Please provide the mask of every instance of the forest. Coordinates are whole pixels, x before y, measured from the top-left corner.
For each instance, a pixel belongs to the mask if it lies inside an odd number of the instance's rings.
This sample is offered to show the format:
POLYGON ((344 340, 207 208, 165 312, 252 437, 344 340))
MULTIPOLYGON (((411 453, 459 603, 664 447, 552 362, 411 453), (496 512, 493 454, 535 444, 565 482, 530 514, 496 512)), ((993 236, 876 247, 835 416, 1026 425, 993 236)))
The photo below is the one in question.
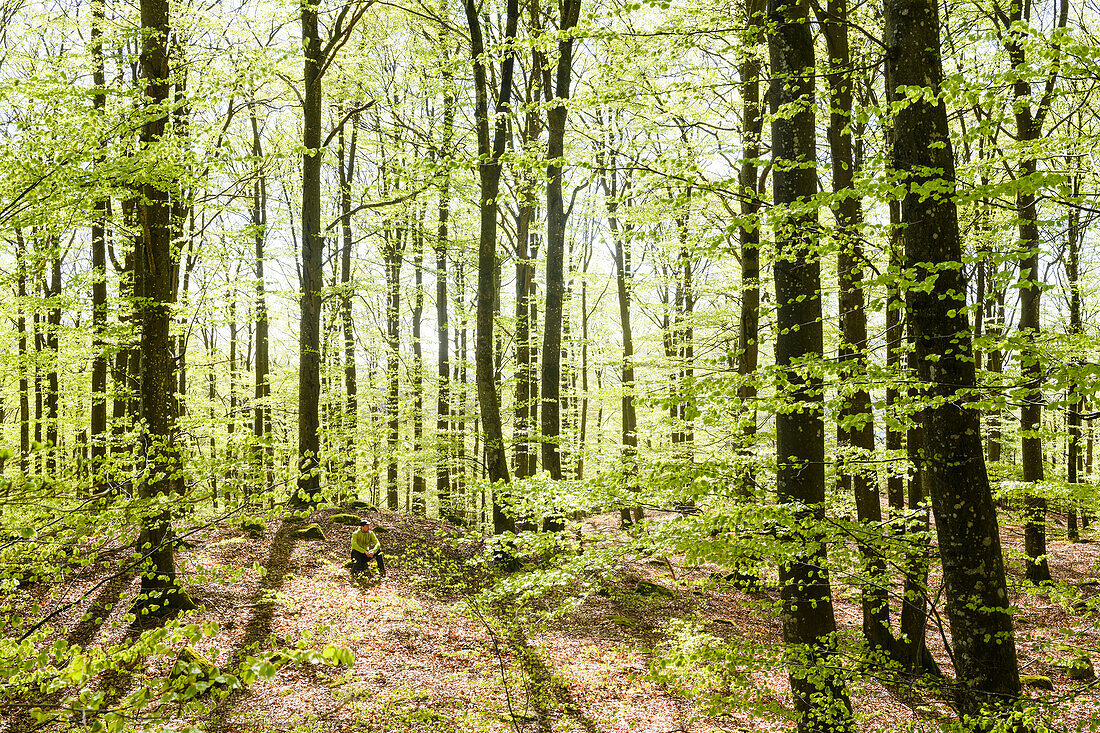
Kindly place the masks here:
POLYGON ((1066 0, 557 0, 211 0, 0 0, 0 311, 13 330, 0 332, 0 722, 2 731, 597 732, 1093 731, 1100 727, 1100 518, 1100 329, 1099 206, 1100 6, 1066 0), (374 527, 379 572, 352 564, 359 526, 374 527))

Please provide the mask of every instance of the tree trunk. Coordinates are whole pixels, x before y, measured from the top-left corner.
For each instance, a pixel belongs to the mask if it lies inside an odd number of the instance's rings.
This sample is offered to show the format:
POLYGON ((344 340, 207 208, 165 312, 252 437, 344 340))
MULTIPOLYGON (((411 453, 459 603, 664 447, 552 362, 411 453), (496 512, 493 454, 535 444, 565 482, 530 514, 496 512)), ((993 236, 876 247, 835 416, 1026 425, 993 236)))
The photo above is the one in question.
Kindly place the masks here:
MULTIPOLYGON (((535 193, 536 183, 534 171, 524 173, 524 182, 519 194, 516 234, 515 288, 516 346, 516 382, 514 404, 514 425, 513 436, 516 479, 533 476, 537 467, 537 455, 534 449, 532 407, 537 411, 537 365, 534 356, 532 307, 535 296, 535 262, 537 258, 538 239, 531 231, 531 225, 536 213, 535 193)), ((540 74, 531 74, 526 92, 523 137, 523 150, 533 156, 541 128, 537 104, 540 93, 539 85, 540 74)))
POLYGON ((446 70, 443 74, 443 126, 440 153, 444 172, 439 192, 438 235, 435 246, 436 264, 436 309, 438 338, 437 369, 438 385, 436 439, 438 448, 436 488, 441 518, 455 518, 452 506, 450 461, 452 442, 450 436, 451 425, 450 420, 450 371, 447 267, 450 209, 450 163, 456 100, 452 74, 446 70))
POLYGON ((761 181, 757 163, 761 153, 760 144, 763 125, 763 108, 760 98, 760 85, 762 60, 753 49, 765 32, 765 16, 766 2, 762 0, 747 0, 745 9, 747 32, 745 56, 740 65, 743 107, 742 123, 743 159, 739 175, 742 223, 738 227, 741 256, 741 273, 740 282, 741 300, 736 364, 739 383, 737 394, 741 411, 741 423, 737 446, 743 465, 738 468, 735 494, 746 499, 753 496, 755 487, 752 457, 757 427, 755 374, 759 363, 759 320, 760 300, 759 245, 760 241, 759 212, 761 207, 760 190, 761 181))
POLYGON ((320 367, 319 339, 323 275, 322 264, 324 241, 321 230, 321 190, 322 50, 318 27, 317 6, 306 3, 301 6, 301 19, 304 54, 303 77, 303 146, 302 165, 301 262, 299 350, 298 458, 297 501, 307 503, 315 501, 320 489, 319 439, 320 367))
POLYGON ((400 276, 406 239, 405 227, 399 227, 395 230, 387 227, 383 234, 383 256, 386 274, 387 299, 386 305, 387 365, 386 369, 387 461, 387 508, 395 512, 399 507, 398 468, 397 458, 399 436, 400 376, 400 303, 401 297, 400 276))
POLYGON ((357 126, 353 124, 350 139, 345 151, 345 134, 342 127, 339 133, 341 233, 342 237, 340 307, 343 342, 343 362, 345 397, 343 421, 345 426, 343 476, 345 486, 356 494, 356 449, 355 434, 358 412, 358 390, 353 309, 352 257, 353 237, 351 222, 352 209, 351 184, 354 178, 357 147, 357 126))
POLYGON ((31 472, 30 456, 30 386, 28 376, 29 366, 26 313, 27 309, 27 260, 26 244, 21 230, 16 229, 16 240, 17 296, 17 318, 19 381, 20 471, 25 479, 31 472))
POLYGON ((946 606, 952 634, 958 708, 964 716, 980 716, 983 706, 1009 704, 1021 693, 997 519, 983 458, 978 411, 965 405, 976 383, 965 303, 965 283, 960 266, 961 252, 956 205, 953 200, 954 166, 946 109, 939 95, 941 80, 938 6, 926 0, 885 0, 886 82, 889 103, 898 104, 893 150, 894 169, 902 176, 907 193, 902 202, 903 237, 909 276, 919 282, 934 278, 932 291, 909 291, 907 298, 919 376, 931 401, 925 409, 923 480, 932 502, 946 589, 946 606), (910 98, 896 90, 929 86, 931 96, 910 98), (924 193, 940 190, 945 182, 948 194, 924 193))
MULTIPOLYGON (((476 121, 478 141, 480 190, 479 197, 480 229, 479 239, 475 358, 477 393, 481 421, 485 439, 486 468, 489 482, 507 484, 510 480, 501 424, 499 396, 497 392, 493 361, 494 351, 494 306, 497 300, 497 223, 501 160, 506 143, 515 56, 515 51, 511 43, 516 36, 518 21, 518 0, 507 0, 506 29, 503 41, 505 52, 500 75, 500 86, 494 115, 490 118, 485 48, 475 0, 465 0, 465 10, 470 34, 476 102, 476 121), (490 122, 492 118, 493 137, 490 141, 490 122)), ((496 533, 511 531, 514 526, 494 491, 493 510, 493 526, 496 533)))
POLYGON ((412 317, 413 363, 412 385, 413 393, 413 452, 414 456, 411 512, 422 517, 426 512, 426 481, 422 467, 423 431, 424 414, 423 385, 423 359, 421 339, 421 333, 424 305, 423 270, 424 238, 423 228, 424 212, 418 212, 413 233, 414 299, 412 317))
MULTIPOLYGON (((91 228, 92 307, 93 354, 91 382, 92 399, 90 420, 91 466, 94 493, 102 491, 101 469, 106 456, 107 432, 106 392, 107 388, 107 345, 106 224, 109 214, 109 198, 99 196, 95 202, 96 215, 91 228)), ((102 37, 105 20, 105 0, 92 0, 91 47, 93 66, 93 103, 97 116, 104 116, 106 104, 106 87, 102 37)))
MULTIPOLYGON (((867 376, 867 321, 863 288, 862 200, 853 187, 858 162, 853 152, 853 70, 848 34, 848 0, 829 0, 822 23, 829 63, 830 118, 828 132, 834 200, 832 205, 837 225, 837 258, 840 341, 838 351, 838 383, 839 387, 837 471, 838 481, 853 492, 858 520, 869 538, 875 536, 883 522, 876 474, 865 467, 874 453, 874 429, 870 395, 865 385, 867 376), (854 468, 846 464, 849 457, 857 459, 854 468)), ((894 647, 889 625, 888 587, 885 560, 872 542, 859 542, 865 580, 861 587, 863 631, 869 647, 888 654, 894 647)))
MULTIPOLYGON (((565 280, 564 274, 566 214, 562 191, 565 128, 572 75, 573 38, 571 32, 578 19, 581 0, 562 0, 557 60, 553 87, 544 82, 544 92, 548 106, 547 117, 547 186, 546 291, 544 313, 540 385, 541 419, 541 465, 555 482, 562 479, 561 362, 565 280)), ((562 531, 564 524, 558 516, 544 519, 544 531, 562 531)))
MULTIPOLYGON (((816 212, 790 212, 777 224, 774 275, 777 311, 776 364, 790 404, 799 404, 799 409, 781 411, 776 417, 777 498, 780 503, 797 505, 798 535, 795 557, 779 568, 783 614, 783 636, 790 658, 790 683, 795 702, 799 732, 852 730, 851 707, 844 681, 837 670, 835 640, 836 627, 821 524, 824 517, 825 452, 821 377, 802 372, 795 363, 823 357, 820 263, 815 238, 816 212)), ((804 0, 789 4, 768 0, 768 18, 778 24, 767 37, 773 78, 771 87, 773 192, 775 206, 803 206, 816 192, 814 129, 814 49, 807 4, 804 0)))
MULTIPOLYGON (((1079 472, 1081 460, 1081 414, 1084 401, 1076 379, 1072 379, 1068 388, 1066 415, 1068 435, 1066 478, 1071 494, 1067 515, 1067 539, 1071 542, 1079 541, 1079 533, 1076 496, 1080 479, 1079 472)), ((1075 206, 1070 206, 1068 212, 1066 272, 1068 287, 1070 291, 1069 318, 1069 336, 1078 339, 1083 332, 1082 311, 1082 297, 1079 278, 1080 243, 1081 239, 1080 210, 1075 206)), ((1075 174, 1071 182, 1071 195, 1075 198, 1079 196, 1080 176, 1075 174)), ((1077 344, 1072 344, 1070 349, 1075 349, 1077 344)))
MULTIPOLYGON (((141 278, 141 396, 147 466, 141 484, 141 497, 152 502, 175 492, 181 481, 181 462, 174 435, 174 363, 170 333, 171 309, 176 297, 176 273, 178 265, 172 254, 169 194, 153 182, 142 185, 141 221, 143 234, 136 266, 141 278)), ((144 519, 138 547, 145 554, 146 563, 141 580, 141 599, 137 604, 142 612, 157 612, 191 606, 189 600, 179 591, 175 576, 174 549, 171 539, 171 511, 162 504, 144 519)), ((169 33, 167 0, 141 0, 140 8, 143 37, 141 63, 146 101, 155 112, 142 126, 141 141, 145 146, 155 145, 164 134, 166 118, 158 109, 167 100, 169 73, 167 51, 169 33)))
MULTIPOLYGON (((634 402, 635 379, 633 334, 630 308, 633 279, 631 248, 633 225, 620 223, 619 208, 623 202, 630 206, 632 183, 628 167, 621 182, 617 162, 618 132, 612 128, 616 120, 613 116, 607 120, 606 147, 600 167, 601 184, 604 190, 607 213, 614 251, 617 295, 623 351, 621 369, 622 470, 626 489, 635 493, 638 489, 635 480, 638 442, 636 409, 634 402)), ((620 507, 621 524, 626 525, 642 520, 642 507, 620 507)))
MULTIPOLYGON (((1021 464, 1024 482, 1032 485, 1024 497, 1025 524, 1024 531, 1024 547, 1027 555, 1026 576, 1033 583, 1049 582, 1051 578, 1046 556, 1046 502, 1038 485, 1044 480, 1042 449, 1042 367, 1037 343, 1040 336, 1039 228, 1036 197, 1028 182, 1035 177, 1037 161, 1029 151, 1020 162, 1017 171, 1017 180, 1025 182, 1016 191, 1016 209, 1018 221, 1021 277, 1019 333, 1022 346, 1020 354, 1021 375, 1027 390, 1020 409, 1021 437, 1021 464)), ((1032 145, 1041 138, 1043 121, 1049 107, 1049 91, 1033 113, 1031 102, 1032 90, 1025 55, 1023 32, 1019 26, 1030 22, 1031 2, 1013 0, 1005 20, 1004 45, 1016 75, 1013 84, 1013 105, 1016 127, 1016 140, 1023 146, 1032 145)), ((1061 0, 1060 26, 1065 27, 1069 0, 1061 0)), ((1048 85, 1055 81, 1055 70, 1048 80, 1048 85)))
POLYGON ((264 170, 259 123, 253 106, 251 113, 253 163, 256 168, 252 194, 251 224, 253 228, 255 258, 254 263, 254 273, 256 278, 255 351, 255 371, 254 394, 256 401, 253 414, 253 436, 257 445, 255 456, 256 471, 265 492, 271 492, 274 482, 274 449, 272 435, 269 374, 270 370, 269 349, 269 324, 266 297, 264 244, 266 239, 267 203, 266 176, 264 170))

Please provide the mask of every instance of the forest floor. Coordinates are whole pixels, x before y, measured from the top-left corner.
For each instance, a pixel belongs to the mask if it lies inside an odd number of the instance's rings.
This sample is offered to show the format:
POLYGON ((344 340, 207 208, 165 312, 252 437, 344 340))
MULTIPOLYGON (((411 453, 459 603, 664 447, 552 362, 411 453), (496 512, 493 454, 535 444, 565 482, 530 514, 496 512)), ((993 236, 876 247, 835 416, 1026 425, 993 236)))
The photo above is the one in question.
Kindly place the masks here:
MULTIPOLYGON (((217 621, 217 630, 197 644, 213 662, 226 666, 280 642, 302 638, 317 650, 334 643, 354 653, 352 666, 284 665, 270 681, 261 681, 178 717, 177 724, 209 731, 336 733, 419 731, 648 733, 787 730, 790 699, 785 670, 775 650, 781 633, 773 588, 752 594, 706 582, 716 567, 685 567, 680 558, 624 559, 614 582, 575 609, 533 623, 510 620, 476 595, 484 570, 463 561, 480 550, 444 523, 385 512, 369 514, 386 527, 380 536, 388 554, 388 575, 351 578, 346 564, 352 528, 329 522, 327 512, 313 516, 327 535, 323 542, 295 538, 298 523, 276 523, 260 537, 249 537, 236 526, 218 523, 188 538, 193 545, 177 554, 182 579, 200 608, 187 621, 217 621), (752 672, 740 677, 754 703, 719 712, 706 709, 705 696, 725 692, 702 680, 692 696, 652 675, 657 654, 674 634, 669 619, 690 618, 712 637, 760 654, 752 672), (669 590, 644 597, 634 591, 640 578, 669 590), (213 578, 209 571, 219 567, 244 569, 237 579, 213 578)), ((1026 592, 1018 561, 1009 562, 1021 672, 1050 677, 1054 690, 1027 688, 1028 697, 1050 704, 1046 714, 1057 729, 1074 730, 1081 721, 1100 721, 1100 692, 1093 681, 1072 681, 1056 662, 1079 650, 1100 662, 1096 608, 1080 609, 1081 597, 1100 600, 1100 542, 1071 544, 1057 540, 1050 543, 1052 573, 1069 584, 1059 593, 1026 592)), ((93 564, 61 586, 33 589, 40 605, 81 597, 85 600, 57 618, 58 637, 84 647, 117 644, 136 632, 121 620, 139 579, 123 575, 88 592, 102 577, 93 564)), ((910 686, 884 685, 865 675, 852 691, 861 730, 905 728, 936 730, 951 717, 946 702, 910 686)), ((862 619, 855 589, 837 586, 836 615, 842 632, 857 633, 862 619)), ((583 530, 587 543, 618 536, 617 514, 586 519, 583 530)), ((0 709, 0 730, 32 730, 25 718, 0 709)), ((937 630, 929 635, 930 647, 945 672, 952 669, 937 630)), ((153 664, 111 684, 133 687, 143 675, 165 674, 153 664)), ((1010 558, 1020 539, 1010 525, 1004 532, 1010 558)))

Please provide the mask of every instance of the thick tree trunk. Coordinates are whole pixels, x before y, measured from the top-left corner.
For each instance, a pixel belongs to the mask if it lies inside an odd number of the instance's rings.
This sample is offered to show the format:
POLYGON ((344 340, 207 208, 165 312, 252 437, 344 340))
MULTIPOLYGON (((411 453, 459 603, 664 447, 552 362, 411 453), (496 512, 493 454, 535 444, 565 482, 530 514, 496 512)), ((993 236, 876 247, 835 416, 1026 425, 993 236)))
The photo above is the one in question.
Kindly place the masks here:
POLYGON ((885 0, 886 84, 889 102, 901 104, 896 116, 893 152, 894 168, 903 178, 908 192, 902 202, 903 237, 909 276, 919 282, 935 278, 931 291, 909 291, 907 298, 919 377, 931 402, 925 409, 923 480, 932 502, 946 589, 946 607, 951 629, 959 711, 966 716, 978 716, 986 705, 1009 704, 1021 693, 997 519, 983 458, 978 411, 965 405, 976 383, 965 301, 966 288, 960 266, 961 252, 956 206, 953 198, 954 164, 945 105, 939 97, 941 80, 938 6, 928 0, 885 0), (895 90, 929 86, 932 97, 910 98, 895 90), (948 194, 926 193, 939 190, 945 182, 948 194))
MULTIPOLYGON (((836 660, 836 627, 821 522, 824 517, 825 449, 821 378, 795 365, 806 359, 821 359, 823 351, 820 263, 815 239, 816 213, 790 211, 777 226, 774 274, 777 309, 776 363, 787 401, 800 407, 776 414, 777 499, 780 503, 798 505, 798 545, 793 558, 779 568, 783 614, 783 636, 790 659, 790 682, 798 716, 798 732, 851 730, 852 724, 848 694, 836 660)), ((768 17, 776 24, 768 39, 772 76, 770 105, 772 114, 773 197, 776 206, 804 207, 816 192, 814 129, 814 49, 806 1, 783 5, 779 0, 768 0, 768 17)))
MULTIPOLYGON (((143 235, 136 266, 141 276, 141 397, 147 467, 142 478, 141 497, 152 501, 175 492, 182 479, 179 449, 175 443, 174 394, 176 385, 170 331, 172 305, 176 298, 176 275, 178 263, 172 252, 169 194, 153 182, 142 186, 141 220, 143 235)), ((157 612, 191 605, 189 601, 179 590, 175 578, 174 548, 171 539, 171 511, 162 505, 144 518, 139 545, 147 560, 141 581, 141 599, 137 604, 142 611, 157 612)), ((140 6, 143 35, 141 61, 145 97, 156 113, 144 123, 140 139, 145 146, 154 145, 164 134, 166 118, 157 108, 167 99, 169 74, 167 48, 169 33, 167 0, 142 0, 140 6)))
POLYGON ((313 502, 320 490, 319 437, 320 371, 320 323, 323 276, 322 264, 324 241, 321 230, 321 185, 322 53, 316 6, 307 3, 300 6, 304 54, 303 77, 303 145, 302 165, 301 262, 299 350, 298 457, 297 502, 313 502))

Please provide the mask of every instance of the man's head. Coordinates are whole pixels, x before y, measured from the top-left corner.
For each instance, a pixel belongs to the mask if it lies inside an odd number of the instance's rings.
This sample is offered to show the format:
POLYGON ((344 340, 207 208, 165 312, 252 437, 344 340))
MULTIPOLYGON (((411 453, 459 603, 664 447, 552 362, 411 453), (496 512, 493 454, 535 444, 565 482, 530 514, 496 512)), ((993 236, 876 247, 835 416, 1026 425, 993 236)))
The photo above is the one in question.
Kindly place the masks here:
POLYGON ((368 520, 364 518, 361 522, 361 530, 368 532, 373 529, 373 524, 368 520))

